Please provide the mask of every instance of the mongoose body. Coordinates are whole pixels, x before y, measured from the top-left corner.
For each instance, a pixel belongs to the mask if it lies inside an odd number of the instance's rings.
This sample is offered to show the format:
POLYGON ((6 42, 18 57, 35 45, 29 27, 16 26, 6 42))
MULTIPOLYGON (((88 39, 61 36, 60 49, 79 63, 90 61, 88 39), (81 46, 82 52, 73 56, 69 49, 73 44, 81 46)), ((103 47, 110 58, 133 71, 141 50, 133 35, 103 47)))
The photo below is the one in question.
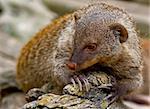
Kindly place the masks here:
POLYGON ((62 84, 59 86, 62 86, 66 80, 68 71, 69 70, 65 68, 65 61, 70 58, 71 53, 70 48, 72 43, 71 34, 72 36, 74 30, 70 27, 74 24, 71 24, 73 19, 72 19, 71 15, 67 15, 65 16, 60 18, 54 21, 42 30, 35 35, 22 49, 20 56, 18 60, 17 69, 17 80, 22 90, 26 92, 30 89, 36 87, 40 87, 44 85, 46 83, 51 81, 52 83, 57 84, 57 83, 62 84))
POLYGON ((82 9, 77 10, 73 13, 66 15, 54 21, 49 25, 38 33, 28 42, 22 50, 21 54, 18 61, 17 70, 17 79, 19 84, 24 91, 28 91, 30 89, 34 87, 40 87, 46 83, 49 82, 61 92, 62 88, 71 81, 70 78, 75 75, 79 71, 87 68, 93 65, 98 64, 105 66, 112 69, 112 75, 117 79, 117 83, 114 86, 117 92, 116 94, 119 96, 125 95, 129 92, 131 92, 135 89, 141 85, 142 81, 141 73, 142 69, 142 61, 140 48, 139 41, 136 30, 135 25, 131 17, 123 10, 113 6, 102 3, 98 3, 96 4, 92 4, 82 9))

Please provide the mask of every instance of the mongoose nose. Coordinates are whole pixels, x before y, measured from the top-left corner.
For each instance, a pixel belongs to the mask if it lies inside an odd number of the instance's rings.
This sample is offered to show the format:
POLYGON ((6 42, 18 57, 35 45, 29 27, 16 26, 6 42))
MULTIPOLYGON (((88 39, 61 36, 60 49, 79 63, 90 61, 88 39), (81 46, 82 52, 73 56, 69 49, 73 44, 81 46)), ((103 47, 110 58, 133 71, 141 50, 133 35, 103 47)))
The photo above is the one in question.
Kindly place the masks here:
POLYGON ((76 69, 77 64, 73 62, 67 62, 66 65, 67 65, 69 69, 73 70, 77 70, 76 69))

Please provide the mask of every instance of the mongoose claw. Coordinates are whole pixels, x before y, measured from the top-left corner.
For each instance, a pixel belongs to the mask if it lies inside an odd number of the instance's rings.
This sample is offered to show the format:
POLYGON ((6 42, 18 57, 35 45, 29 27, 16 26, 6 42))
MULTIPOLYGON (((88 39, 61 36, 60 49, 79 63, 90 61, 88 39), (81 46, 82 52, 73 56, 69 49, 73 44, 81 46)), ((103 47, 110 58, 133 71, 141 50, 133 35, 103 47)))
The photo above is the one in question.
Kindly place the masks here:
POLYGON ((111 89, 113 85, 111 84, 103 84, 97 87, 100 89, 106 89, 111 90, 111 89))
POLYGON ((90 84, 86 78, 82 75, 77 75, 79 76, 75 75, 71 78, 71 82, 74 86, 75 88, 78 83, 78 85, 81 92, 82 91, 83 91, 85 85, 85 90, 88 92, 90 89, 90 84), (77 83, 77 84, 76 84, 76 83, 77 83))
POLYGON ((105 100, 108 104, 107 103, 108 107, 118 99, 118 95, 117 97, 116 94, 111 94, 107 95, 103 100, 104 102, 105 100))
POLYGON ((109 94, 104 98, 102 102, 106 101, 108 103, 108 107, 109 106, 117 100, 119 96, 118 93, 117 89, 113 86, 115 85, 109 84, 104 85, 106 84, 99 86, 99 88, 104 89, 109 91, 109 94))

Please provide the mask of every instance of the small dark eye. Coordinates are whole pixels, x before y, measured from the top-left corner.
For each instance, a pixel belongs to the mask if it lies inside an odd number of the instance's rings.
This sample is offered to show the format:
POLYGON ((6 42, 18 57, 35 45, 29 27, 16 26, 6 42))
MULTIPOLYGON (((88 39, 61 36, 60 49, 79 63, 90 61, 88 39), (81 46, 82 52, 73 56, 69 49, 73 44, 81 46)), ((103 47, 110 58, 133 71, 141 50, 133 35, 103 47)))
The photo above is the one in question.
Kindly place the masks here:
POLYGON ((85 45, 85 50, 92 51, 93 51, 97 48, 97 44, 93 43, 91 44, 90 44, 86 46, 85 45))

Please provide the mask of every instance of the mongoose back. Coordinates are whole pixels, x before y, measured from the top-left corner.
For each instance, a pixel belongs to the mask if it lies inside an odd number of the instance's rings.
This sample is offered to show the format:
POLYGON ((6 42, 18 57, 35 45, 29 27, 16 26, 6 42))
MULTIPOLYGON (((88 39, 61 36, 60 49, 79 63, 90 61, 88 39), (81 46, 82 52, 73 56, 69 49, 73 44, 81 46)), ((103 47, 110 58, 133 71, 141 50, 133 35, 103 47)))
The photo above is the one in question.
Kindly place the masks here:
MULTIPOLYGON (((107 67, 112 69, 112 75, 117 78, 117 82, 114 86, 117 92, 115 95, 120 96, 125 95, 141 85, 142 81, 141 73, 142 69, 142 61, 140 48, 139 41, 133 20, 125 11, 116 7, 102 3, 98 3, 96 4, 92 4, 84 8, 78 10, 72 13, 58 19, 53 22, 38 33, 28 42, 22 50, 21 54, 18 61, 17 70, 17 79, 19 84, 24 91, 28 91, 30 89, 34 87, 40 87, 49 81, 51 83, 61 91, 63 87, 71 81, 72 76, 77 75, 83 75, 75 73, 87 68, 95 64, 99 64, 107 67)), ((80 84, 79 79, 77 80, 80 84)))

